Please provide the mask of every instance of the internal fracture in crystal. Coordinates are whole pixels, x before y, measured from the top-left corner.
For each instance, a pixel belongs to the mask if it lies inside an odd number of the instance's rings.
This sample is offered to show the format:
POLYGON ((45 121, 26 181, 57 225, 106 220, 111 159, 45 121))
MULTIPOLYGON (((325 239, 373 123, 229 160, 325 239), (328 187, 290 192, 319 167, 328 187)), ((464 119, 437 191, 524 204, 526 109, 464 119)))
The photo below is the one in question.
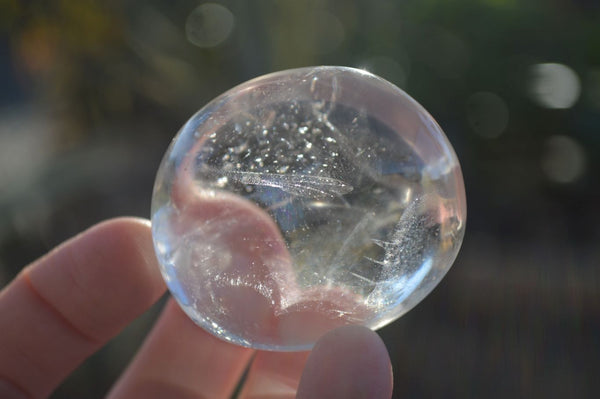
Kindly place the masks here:
POLYGON ((456 258, 464 234, 466 211, 464 187, 458 160, 444 133, 428 113, 408 95, 390 83, 364 71, 342 67, 313 67, 280 72, 251 80, 223 94, 203 108, 184 125, 168 149, 157 176, 152 205, 152 224, 155 247, 162 273, 173 296, 196 323, 221 338, 245 346, 270 350, 307 350, 326 331, 345 324, 361 324, 376 330, 410 310, 436 286, 456 258))

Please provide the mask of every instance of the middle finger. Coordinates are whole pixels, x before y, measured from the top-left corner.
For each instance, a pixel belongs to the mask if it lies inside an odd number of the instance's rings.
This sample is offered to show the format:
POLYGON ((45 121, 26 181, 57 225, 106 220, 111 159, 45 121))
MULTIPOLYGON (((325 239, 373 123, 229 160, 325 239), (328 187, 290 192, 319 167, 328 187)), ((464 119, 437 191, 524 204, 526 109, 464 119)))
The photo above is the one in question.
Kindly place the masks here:
POLYGON ((136 397, 153 398, 179 397, 177 398, 229 398, 235 388, 253 353, 253 350, 228 343, 213 336, 192 322, 174 301, 169 300, 160 318, 131 364, 109 396, 110 399, 136 397))

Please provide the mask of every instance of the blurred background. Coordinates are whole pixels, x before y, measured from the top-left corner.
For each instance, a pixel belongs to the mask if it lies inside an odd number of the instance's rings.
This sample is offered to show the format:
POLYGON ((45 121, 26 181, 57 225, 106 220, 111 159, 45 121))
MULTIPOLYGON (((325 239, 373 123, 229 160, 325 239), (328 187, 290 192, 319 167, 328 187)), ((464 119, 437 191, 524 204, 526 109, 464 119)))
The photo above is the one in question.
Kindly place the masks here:
MULTIPOLYGON (((459 257, 443 282, 419 306, 380 332, 390 351, 395 372, 395 397, 419 398, 591 398, 600 395, 600 189, 598 183, 600 144, 600 2, 595 0, 411 0, 389 1, 329 0, 189 1, 0 0, 0 286, 6 285, 22 267, 67 238, 101 220, 120 215, 149 216, 153 179, 164 152, 179 127, 196 111, 218 94, 252 77, 287 68, 323 64, 362 67, 397 84, 426 107, 444 129, 461 160, 468 198, 467 233, 459 257)), ((159 310, 160 303, 93 357, 56 391, 52 398, 103 397, 139 345, 159 310)))

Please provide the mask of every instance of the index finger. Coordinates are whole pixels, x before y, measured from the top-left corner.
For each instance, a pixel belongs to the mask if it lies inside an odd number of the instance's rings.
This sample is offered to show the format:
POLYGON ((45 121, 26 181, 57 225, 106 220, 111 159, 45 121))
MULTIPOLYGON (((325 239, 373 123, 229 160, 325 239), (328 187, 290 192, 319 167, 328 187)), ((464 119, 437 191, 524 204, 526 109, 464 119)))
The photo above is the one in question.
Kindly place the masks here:
POLYGON ((26 397, 45 397, 79 364, 157 300, 165 290, 154 255, 149 223, 141 219, 121 218, 102 223, 75 237, 24 269, 0 294, 0 397, 6 391, 19 392, 26 397))

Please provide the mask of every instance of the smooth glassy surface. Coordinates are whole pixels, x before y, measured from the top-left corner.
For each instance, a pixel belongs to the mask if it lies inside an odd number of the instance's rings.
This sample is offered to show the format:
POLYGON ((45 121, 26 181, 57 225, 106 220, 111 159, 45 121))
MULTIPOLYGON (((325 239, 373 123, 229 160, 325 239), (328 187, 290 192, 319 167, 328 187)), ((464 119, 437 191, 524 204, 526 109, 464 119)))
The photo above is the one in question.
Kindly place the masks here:
POLYGON ((342 67, 316 67, 285 71, 260 77, 238 86, 209 103, 183 126, 165 155, 156 180, 152 206, 153 239, 163 275, 175 299, 196 323, 223 339, 245 346, 273 350, 309 350, 320 335, 343 324, 360 324, 375 329, 388 324, 412 308, 435 287, 454 261, 464 234, 466 211, 464 187, 457 157, 439 126, 421 106, 396 86, 365 71, 342 67))

